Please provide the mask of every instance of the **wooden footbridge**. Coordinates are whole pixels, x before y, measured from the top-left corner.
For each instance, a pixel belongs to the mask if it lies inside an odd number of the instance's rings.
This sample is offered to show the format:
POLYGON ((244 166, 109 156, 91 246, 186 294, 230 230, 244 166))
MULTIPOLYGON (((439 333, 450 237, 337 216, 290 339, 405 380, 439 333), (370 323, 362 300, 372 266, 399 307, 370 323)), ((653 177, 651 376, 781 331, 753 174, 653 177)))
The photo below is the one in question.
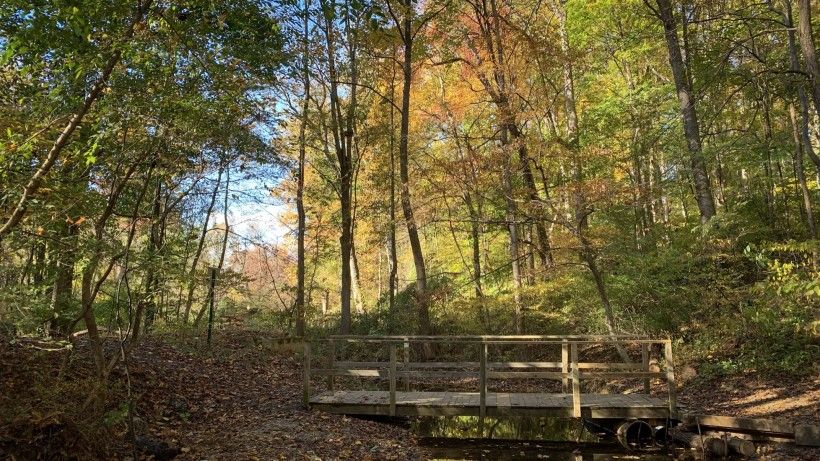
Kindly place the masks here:
POLYGON ((411 416, 534 416, 580 418, 606 418, 675 419, 677 415, 671 341, 626 336, 497 336, 334 336, 305 343, 303 400, 306 406, 328 412, 358 415, 411 416), (624 383, 623 393, 606 393, 600 388, 624 383), (653 392, 653 386, 661 389, 662 393, 653 392), (623 357, 614 363, 611 357, 623 357))

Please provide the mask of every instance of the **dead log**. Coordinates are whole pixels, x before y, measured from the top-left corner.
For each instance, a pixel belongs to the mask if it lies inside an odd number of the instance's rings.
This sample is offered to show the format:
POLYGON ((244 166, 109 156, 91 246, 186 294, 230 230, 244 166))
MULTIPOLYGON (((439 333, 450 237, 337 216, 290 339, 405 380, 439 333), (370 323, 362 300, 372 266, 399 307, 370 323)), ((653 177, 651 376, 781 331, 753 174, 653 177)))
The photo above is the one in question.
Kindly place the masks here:
POLYGON ((730 437, 727 442, 729 447, 731 451, 737 454, 741 455, 745 457, 750 457, 756 455, 756 448, 754 443, 750 440, 743 439, 736 437, 730 437))
POLYGON ((691 449, 700 451, 707 455, 718 456, 723 457, 728 455, 729 451, 729 447, 725 440, 720 438, 686 432, 675 431, 672 435, 673 440, 691 449))

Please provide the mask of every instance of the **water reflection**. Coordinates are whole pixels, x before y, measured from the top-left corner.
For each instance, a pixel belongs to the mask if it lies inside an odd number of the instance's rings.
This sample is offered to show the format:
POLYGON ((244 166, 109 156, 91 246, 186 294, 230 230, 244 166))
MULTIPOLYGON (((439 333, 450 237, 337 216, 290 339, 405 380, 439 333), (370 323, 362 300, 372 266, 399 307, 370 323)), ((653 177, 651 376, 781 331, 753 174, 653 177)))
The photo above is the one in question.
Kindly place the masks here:
POLYGON ((613 437, 601 438, 585 429, 580 420, 527 417, 503 418, 486 418, 482 426, 477 417, 453 417, 419 418, 412 423, 412 430, 420 439, 420 443, 427 448, 434 459, 465 459, 488 460, 527 459, 574 460, 612 460, 637 459, 645 461, 676 459, 675 454, 664 447, 658 446, 648 450, 634 451, 623 448, 613 437))
POLYGON ((553 441, 596 442, 599 438, 584 429, 580 421, 567 419, 527 417, 504 418, 485 418, 485 423, 481 424, 478 417, 464 416, 455 417, 438 417, 420 418, 413 423, 413 432, 420 436, 427 437, 462 439, 468 438, 479 439, 507 439, 553 441))
POLYGON ((432 459, 441 460, 533 460, 543 459, 548 460, 596 461, 609 460, 669 461, 676 458, 674 454, 659 450, 655 452, 628 452, 616 444, 598 443, 550 442, 531 442, 507 440, 422 438, 421 443, 431 455, 432 459))

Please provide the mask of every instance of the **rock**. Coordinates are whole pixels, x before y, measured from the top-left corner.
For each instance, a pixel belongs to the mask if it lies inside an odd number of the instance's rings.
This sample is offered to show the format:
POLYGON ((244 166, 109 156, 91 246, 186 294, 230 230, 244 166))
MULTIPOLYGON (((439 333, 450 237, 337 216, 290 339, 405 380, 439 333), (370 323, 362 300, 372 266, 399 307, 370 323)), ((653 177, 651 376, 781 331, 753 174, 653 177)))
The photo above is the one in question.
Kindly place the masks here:
POLYGON ((171 446, 166 442, 150 436, 137 436, 135 439, 135 443, 138 451, 147 455, 152 456, 158 461, 167 461, 176 457, 181 451, 178 447, 171 446))

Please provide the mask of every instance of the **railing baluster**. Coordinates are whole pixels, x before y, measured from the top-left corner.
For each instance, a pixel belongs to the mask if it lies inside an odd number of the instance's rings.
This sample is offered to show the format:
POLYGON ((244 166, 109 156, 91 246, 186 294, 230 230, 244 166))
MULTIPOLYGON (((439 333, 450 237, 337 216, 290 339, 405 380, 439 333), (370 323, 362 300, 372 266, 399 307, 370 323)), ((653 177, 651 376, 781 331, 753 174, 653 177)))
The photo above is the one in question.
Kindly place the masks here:
POLYGON ((396 416, 396 367, 397 357, 396 344, 390 341, 389 346, 390 357, 389 374, 389 412, 390 416, 396 416))
POLYGON ((309 409, 310 399, 310 371, 311 349, 310 342, 306 340, 304 342, 304 369, 303 396, 303 402, 305 407, 309 409))
POLYGON ((676 383, 674 373, 674 369, 671 338, 665 341, 665 351, 666 371, 666 378, 668 390, 668 398, 670 418, 674 418, 676 415, 676 383))
POLYGON ((572 402, 573 408, 572 413, 574 417, 581 418, 581 401, 580 378, 580 374, 578 362, 578 344, 574 342, 571 345, 572 378, 572 402))
POLYGON ((479 417, 480 423, 482 426, 486 413, 487 381, 487 344, 483 341, 481 341, 479 350, 480 354, 479 387, 480 400, 479 405, 479 417))
MULTIPOLYGON (((333 370, 335 369, 336 353, 336 341, 333 339, 329 339, 329 353, 328 351, 329 358, 329 369, 333 370)), ((327 378, 327 384, 328 390, 333 391, 335 387, 335 376, 331 374, 327 378)))
POLYGON ((561 363, 563 377, 562 378, 562 393, 569 393, 569 382, 568 378, 569 366, 569 345, 567 340, 562 340, 561 363))
POLYGON ((409 341, 406 337, 403 343, 404 361, 404 373, 405 371, 404 380, 404 388, 405 392, 410 392, 410 369, 409 365, 410 361, 410 345, 409 341))
MULTIPOLYGON (((643 370, 645 372, 649 372, 650 357, 650 353, 649 344, 645 343, 641 343, 641 351, 643 370)), ((648 395, 651 393, 651 387, 650 378, 644 378, 643 383, 644 393, 648 395)))

